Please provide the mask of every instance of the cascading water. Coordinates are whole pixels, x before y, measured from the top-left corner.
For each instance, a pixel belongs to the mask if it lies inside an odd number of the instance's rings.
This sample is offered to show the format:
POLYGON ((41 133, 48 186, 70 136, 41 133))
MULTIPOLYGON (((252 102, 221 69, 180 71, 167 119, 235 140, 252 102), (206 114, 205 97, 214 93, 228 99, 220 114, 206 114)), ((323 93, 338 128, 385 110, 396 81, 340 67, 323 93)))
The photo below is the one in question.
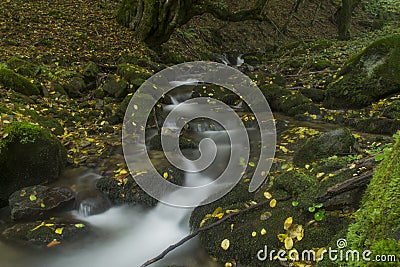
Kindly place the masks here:
MULTIPOLYGON (((63 248, 54 251, 49 255, 22 252, 25 257, 19 258, 17 252, 21 250, 6 246, 0 242, 0 256, 2 260, 11 263, 1 267, 18 267, 22 266, 39 267, 71 267, 75 266, 96 267, 136 267, 161 253, 164 249, 180 240, 190 233, 188 222, 190 214, 193 208, 181 208, 169 206, 160 202, 155 208, 149 210, 139 206, 131 207, 125 206, 111 207, 106 197, 94 188, 95 180, 101 177, 89 170, 79 175, 74 174, 77 179, 72 182, 76 184, 77 200, 77 211, 72 212, 72 216, 88 223, 95 235, 63 248)), ((199 139, 206 137, 213 139, 218 148, 218 153, 213 163, 207 169, 200 173, 185 173, 185 185, 190 187, 208 184, 223 171, 229 159, 231 148, 241 149, 240 144, 230 144, 227 132, 222 129, 218 124, 211 126, 210 121, 194 121, 189 129, 199 139)), ((166 266, 170 264, 179 264, 192 267, 205 267, 218 266, 206 257, 198 245, 197 240, 193 239, 171 253, 163 260, 153 266, 166 266)), ((182 101, 188 100, 191 96, 191 91, 179 95, 171 96, 172 105, 164 106, 165 111, 171 110, 182 101)), ((165 197, 174 198, 179 197, 193 198, 193 196, 181 196, 178 191, 165 197)), ((196 155, 199 151, 195 149, 186 153, 196 155)), ((135 152, 144 153, 144 148, 139 148, 135 152)), ((163 125, 172 129, 176 125, 163 125)), ((191 85, 189 80, 184 86, 191 85)), ((133 152, 131 157, 136 157, 133 152)), ((190 104, 186 107, 190 110, 190 104)))

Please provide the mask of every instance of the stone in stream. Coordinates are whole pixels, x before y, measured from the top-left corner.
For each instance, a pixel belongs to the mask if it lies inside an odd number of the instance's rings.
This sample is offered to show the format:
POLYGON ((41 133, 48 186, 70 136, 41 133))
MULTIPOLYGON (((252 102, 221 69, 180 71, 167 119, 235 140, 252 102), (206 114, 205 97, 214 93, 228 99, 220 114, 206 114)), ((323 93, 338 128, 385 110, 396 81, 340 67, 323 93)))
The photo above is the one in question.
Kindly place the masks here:
POLYGON ((65 211, 73 208, 72 204, 76 194, 71 189, 64 187, 60 187, 52 188, 45 186, 38 185, 38 186, 27 187, 15 192, 10 196, 9 201, 11 212, 11 219, 15 221, 26 220, 34 220, 45 217, 49 217, 53 213, 59 211, 65 211))
POLYGON ((98 190, 92 189, 94 190, 85 190, 77 193, 75 203, 75 207, 81 215, 85 216, 89 216, 99 214, 104 212, 108 210, 111 206, 111 202, 105 194, 98 190))
POLYGON ((22 223, 18 223, 8 227, 0 235, 3 240, 21 245, 25 247, 45 247, 49 248, 60 245, 80 239, 89 233, 89 226, 83 222, 70 218, 60 218, 56 217, 49 220, 22 223))

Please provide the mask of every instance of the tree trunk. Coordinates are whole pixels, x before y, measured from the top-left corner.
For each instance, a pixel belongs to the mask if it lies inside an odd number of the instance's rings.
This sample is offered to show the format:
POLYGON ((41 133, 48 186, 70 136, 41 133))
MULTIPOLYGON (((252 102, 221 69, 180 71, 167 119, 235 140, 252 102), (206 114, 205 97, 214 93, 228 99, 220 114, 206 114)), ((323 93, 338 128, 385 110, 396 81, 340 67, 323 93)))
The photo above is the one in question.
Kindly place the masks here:
POLYGON ((206 0, 124 0, 117 14, 117 21, 122 25, 132 30, 139 39, 143 41, 151 48, 156 48, 168 41, 171 35, 176 28, 185 24, 194 16, 209 13, 222 20, 235 21, 254 19, 262 20, 261 12, 267 0, 257 0, 254 8, 241 10, 234 12, 230 11, 226 4, 220 1, 206 0))
POLYGON ((356 0, 342 0, 342 5, 339 9, 337 13, 338 34, 338 38, 341 40, 349 40, 351 37, 351 18, 353 11, 355 7, 358 3, 360 1, 356 0))

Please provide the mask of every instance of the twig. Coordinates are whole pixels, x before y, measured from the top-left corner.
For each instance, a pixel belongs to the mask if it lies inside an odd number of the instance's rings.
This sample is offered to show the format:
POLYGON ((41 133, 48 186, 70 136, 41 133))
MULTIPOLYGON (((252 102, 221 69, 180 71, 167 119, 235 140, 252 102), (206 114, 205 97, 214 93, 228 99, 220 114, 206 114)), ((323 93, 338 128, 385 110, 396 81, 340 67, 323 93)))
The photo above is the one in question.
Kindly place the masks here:
MULTIPOLYGON (((261 202, 251 206, 250 207, 234 213, 230 213, 230 214, 215 222, 209 225, 200 228, 185 237, 178 242, 172 245, 171 245, 160 254, 154 258, 147 261, 139 267, 145 267, 150 265, 162 259, 170 252, 176 248, 182 245, 199 234, 200 233, 208 230, 218 225, 219 225, 237 215, 242 214, 255 209, 259 207, 264 206, 270 202, 270 200, 266 200, 266 201, 261 202)), ((280 199, 277 199, 277 201, 285 201, 291 199, 290 195, 280 199)))
POLYGON ((315 74, 326 73, 334 73, 338 71, 335 70, 324 70, 320 71, 316 71, 305 73, 301 73, 290 75, 285 75, 285 77, 294 77, 303 76, 315 74))

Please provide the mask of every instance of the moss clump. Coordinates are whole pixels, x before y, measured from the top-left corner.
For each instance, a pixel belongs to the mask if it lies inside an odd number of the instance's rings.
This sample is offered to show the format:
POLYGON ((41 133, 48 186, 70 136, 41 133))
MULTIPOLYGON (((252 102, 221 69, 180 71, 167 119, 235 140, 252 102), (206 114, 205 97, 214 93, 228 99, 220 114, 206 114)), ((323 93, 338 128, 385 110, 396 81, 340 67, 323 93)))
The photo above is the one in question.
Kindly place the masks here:
POLYGON ((340 129, 332 131, 320 135, 312 137, 306 140, 302 147, 296 151, 294 156, 293 161, 297 166, 302 167, 306 164, 318 159, 329 157, 335 155, 347 154, 350 152, 350 148, 354 145, 355 139, 352 134, 348 129, 340 129))
POLYGON ((376 41, 370 45, 364 50, 350 59, 336 81, 328 85, 326 98, 324 103, 327 107, 342 108, 346 108, 363 107, 368 105, 375 101, 400 91, 400 34, 385 37, 376 41))
POLYGON ((400 100, 395 100, 389 105, 383 109, 382 114, 384 116, 391 119, 399 119, 400 117, 400 100))
MULTIPOLYGON (((381 253, 398 255, 400 240, 398 233, 400 226, 400 206, 398 205, 400 198, 400 139, 398 138, 392 151, 384 161, 378 166, 363 198, 361 207, 357 214, 356 222, 349 227, 347 238, 350 248, 362 251, 367 249, 371 250, 373 254, 379 254, 381 253)), ((356 263, 350 263, 349 266, 379 266, 374 262, 369 263, 365 262, 358 262, 356 263)))
POLYGON ((30 82, 30 81, 21 75, 9 69, 0 67, 0 84, 1 84, 7 88, 28 96, 33 95, 39 95, 40 91, 38 87, 30 82))
POLYGON ((126 63, 122 63, 124 64, 119 64, 117 70, 117 74, 130 83, 136 84, 138 83, 142 83, 152 75, 152 73, 146 69, 142 67, 139 66, 126 63))
POLYGON ((16 57, 11 57, 7 62, 7 66, 11 69, 15 71, 17 73, 23 76, 29 77, 33 77, 37 75, 40 71, 40 67, 34 64, 20 58, 16 57))
POLYGON ((3 129, 7 136, 0 141, 0 166, 2 166, 0 174, 0 206, 4 205, 10 195, 14 192, 23 187, 34 185, 57 179, 66 164, 67 156, 66 150, 62 146, 58 140, 51 135, 49 131, 40 126, 25 122, 14 122, 3 129))

